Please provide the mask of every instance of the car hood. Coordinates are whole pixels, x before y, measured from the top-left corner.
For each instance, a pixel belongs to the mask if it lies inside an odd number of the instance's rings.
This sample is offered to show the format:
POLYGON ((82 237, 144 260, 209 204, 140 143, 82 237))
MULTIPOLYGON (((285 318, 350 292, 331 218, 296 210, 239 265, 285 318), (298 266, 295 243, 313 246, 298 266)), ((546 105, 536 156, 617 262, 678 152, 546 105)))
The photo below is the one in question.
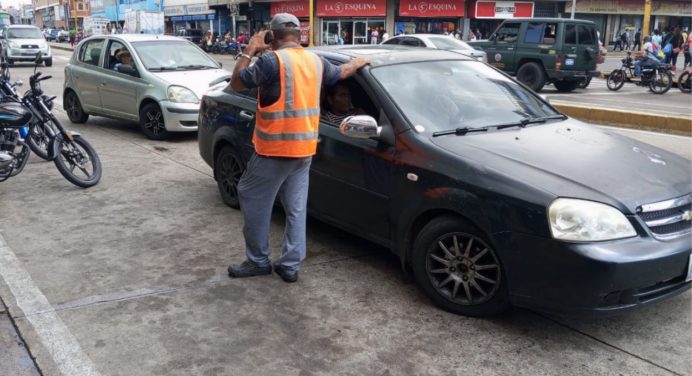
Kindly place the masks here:
POLYGON ((203 70, 170 71, 156 72, 150 72, 171 85, 177 85, 185 87, 191 90, 200 98, 213 86, 225 78, 229 78, 230 80, 231 73, 222 69, 207 69, 203 70))
POLYGON ((45 45, 47 44, 45 40, 40 38, 38 39, 8 39, 8 42, 12 42, 16 43, 20 45, 45 45))
POLYGON ((690 171, 692 164, 689 160, 653 146, 569 118, 565 121, 506 130, 457 136, 451 135, 432 138, 434 144, 467 160, 473 160, 487 168, 494 170, 558 197, 572 197, 608 203, 627 213, 634 214, 638 206, 682 196, 691 192, 690 171))
POLYGON ((450 51, 461 54, 467 56, 473 57, 475 58, 482 57, 487 54, 484 51, 472 49, 452 49, 448 51, 450 51))

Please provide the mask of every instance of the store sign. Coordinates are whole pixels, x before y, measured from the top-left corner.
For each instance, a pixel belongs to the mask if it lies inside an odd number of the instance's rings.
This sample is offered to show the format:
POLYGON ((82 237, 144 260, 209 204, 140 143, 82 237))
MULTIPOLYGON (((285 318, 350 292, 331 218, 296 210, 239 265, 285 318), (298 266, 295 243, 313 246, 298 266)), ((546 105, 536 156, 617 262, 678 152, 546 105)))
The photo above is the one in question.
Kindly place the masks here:
MULTIPOLYGON (((576 3, 575 13, 610 14, 621 14, 640 15, 644 13, 644 2, 635 0, 577 0, 576 3)), ((687 17, 692 16, 692 2, 686 1, 657 1, 655 0, 651 2, 651 15, 662 15, 687 17)), ((572 7, 572 3, 567 1, 565 13, 571 13, 572 7)))
POLYGON ((299 0, 297 1, 284 1, 272 2, 270 5, 270 11, 272 18, 275 14, 282 13, 289 13, 294 15, 299 18, 309 18, 309 0, 299 0))
POLYGON ((364 16, 377 16, 384 17, 386 13, 386 0, 317 0, 317 15, 320 17, 341 17, 364 16))
POLYGON ((400 0, 399 12, 399 16, 406 17, 463 17, 464 15, 465 4, 463 0, 400 0))
POLYGON ((479 1, 476 3, 475 16, 477 18, 487 18, 502 19, 526 17, 530 18, 533 17, 534 3, 532 2, 523 2, 501 1, 492 2, 490 1, 479 1))

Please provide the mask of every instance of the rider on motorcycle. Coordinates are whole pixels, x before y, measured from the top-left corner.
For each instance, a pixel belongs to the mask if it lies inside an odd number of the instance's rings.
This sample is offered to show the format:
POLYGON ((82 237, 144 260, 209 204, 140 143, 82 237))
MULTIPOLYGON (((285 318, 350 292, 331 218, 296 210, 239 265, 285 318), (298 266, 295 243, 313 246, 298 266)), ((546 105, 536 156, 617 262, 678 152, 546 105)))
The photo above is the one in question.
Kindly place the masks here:
POLYGON ((659 60, 654 51, 654 48, 650 36, 646 36, 643 38, 644 44, 642 50, 637 54, 641 57, 635 64, 635 76, 638 77, 640 76, 642 68, 650 67, 654 67, 659 64, 659 60))

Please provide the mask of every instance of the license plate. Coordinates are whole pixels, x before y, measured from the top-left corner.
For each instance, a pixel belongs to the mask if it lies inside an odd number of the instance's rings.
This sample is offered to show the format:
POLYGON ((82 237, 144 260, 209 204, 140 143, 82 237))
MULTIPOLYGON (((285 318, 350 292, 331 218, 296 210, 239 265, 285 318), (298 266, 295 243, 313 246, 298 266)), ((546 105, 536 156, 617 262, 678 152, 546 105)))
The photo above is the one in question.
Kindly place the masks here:
POLYGON ((573 65, 575 64, 575 60, 572 58, 568 58, 567 60, 566 58, 565 65, 573 65))
POLYGON ((685 280, 686 282, 691 281, 692 281, 692 253, 689 258, 688 265, 686 280, 685 280))

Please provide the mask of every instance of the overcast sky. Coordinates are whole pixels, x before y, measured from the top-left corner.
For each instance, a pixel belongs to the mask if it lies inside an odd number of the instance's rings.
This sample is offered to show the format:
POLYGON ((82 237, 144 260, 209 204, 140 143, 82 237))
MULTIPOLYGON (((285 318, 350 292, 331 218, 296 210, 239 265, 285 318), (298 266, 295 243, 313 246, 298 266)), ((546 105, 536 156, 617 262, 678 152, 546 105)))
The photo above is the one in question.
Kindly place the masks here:
POLYGON ((20 3, 21 4, 31 4, 31 0, 0 0, 0 4, 2 4, 2 7, 7 8, 11 7, 9 6, 15 6, 13 7, 18 8, 20 3))

